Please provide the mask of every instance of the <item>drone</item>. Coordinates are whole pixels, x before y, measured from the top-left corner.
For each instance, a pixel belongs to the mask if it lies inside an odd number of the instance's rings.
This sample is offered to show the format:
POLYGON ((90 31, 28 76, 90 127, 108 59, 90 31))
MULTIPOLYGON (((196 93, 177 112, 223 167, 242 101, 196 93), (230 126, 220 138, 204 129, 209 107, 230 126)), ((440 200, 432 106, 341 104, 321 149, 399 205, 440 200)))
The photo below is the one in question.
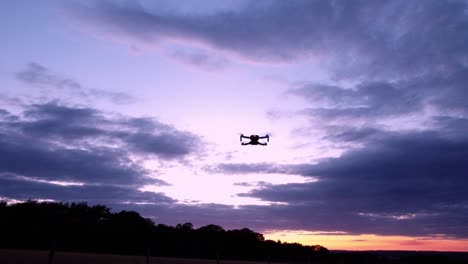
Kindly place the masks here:
POLYGON ((267 139, 267 142, 269 142, 269 135, 262 136, 254 135, 249 136, 245 136, 242 134, 241 133, 240 138, 241 145, 260 145, 265 146, 268 144, 266 143, 259 142, 260 139, 267 139), (250 141, 246 143, 242 142, 243 137, 244 138, 250 139, 250 141))

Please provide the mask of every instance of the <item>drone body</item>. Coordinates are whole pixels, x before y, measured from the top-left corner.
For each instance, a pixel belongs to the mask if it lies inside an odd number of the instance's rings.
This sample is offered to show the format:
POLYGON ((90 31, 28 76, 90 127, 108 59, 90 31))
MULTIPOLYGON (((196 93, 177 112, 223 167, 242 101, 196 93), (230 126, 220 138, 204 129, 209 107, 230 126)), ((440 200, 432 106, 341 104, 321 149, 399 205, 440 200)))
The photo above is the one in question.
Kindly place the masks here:
POLYGON ((267 139, 267 142, 269 142, 269 135, 262 136, 254 135, 248 136, 244 136, 242 133, 240 137, 241 145, 259 145, 266 146, 267 144, 268 143, 260 142, 258 141, 261 139, 267 139), (243 142, 242 141, 243 138, 250 139, 250 141, 245 143, 243 142))

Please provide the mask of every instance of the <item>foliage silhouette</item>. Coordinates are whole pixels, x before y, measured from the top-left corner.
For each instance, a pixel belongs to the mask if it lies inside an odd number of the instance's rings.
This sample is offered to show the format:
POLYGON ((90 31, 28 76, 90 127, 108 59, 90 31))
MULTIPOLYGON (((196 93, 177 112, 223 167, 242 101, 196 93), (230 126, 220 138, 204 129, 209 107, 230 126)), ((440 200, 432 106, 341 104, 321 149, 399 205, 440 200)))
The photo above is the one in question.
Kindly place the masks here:
POLYGON ((247 228, 232 230, 225 230, 220 226, 211 224, 195 229, 191 223, 178 224, 174 227, 162 224, 156 224, 150 219, 145 219, 135 212, 130 211, 112 212, 110 208, 103 205, 95 205, 91 206, 86 203, 60 203, 30 201, 10 205, 0 200, 0 248, 31 249, 50 250, 49 263, 51 263, 55 251, 70 251, 137 255, 144 256, 150 254, 154 256, 194 258, 252 260, 272 262, 277 261, 292 263, 452 263, 468 263, 468 254, 456 253, 420 253, 394 252, 390 253, 366 252, 330 253, 324 246, 306 246, 296 243, 283 243, 279 241, 265 240, 264 236, 247 228))
POLYGON ((136 212, 123 211, 114 213, 108 207, 101 205, 95 205, 91 206, 86 203, 59 203, 28 201, 27 202, 8 205, 4 202, 0 203, 0 232, 2 236, 0 243, 0 248, 16 248, 49 250, 52 246, 59 251, 72 251, 140 255, 146 255, 148 250, 154 256, 197 258, 255 260, 287 261, 298 260, 305 260, 312 257, 317 258, 328 253, 326 248, 319 246, 314 247, 295 244, 282 243, 264 239, 263 235, 246 228, 238 230, 225 230, 220 226, 211 224, 195 229, 191 223, 179 224, 174 227, 161 224, 156 225, 152 220, 143 218, 136 212))

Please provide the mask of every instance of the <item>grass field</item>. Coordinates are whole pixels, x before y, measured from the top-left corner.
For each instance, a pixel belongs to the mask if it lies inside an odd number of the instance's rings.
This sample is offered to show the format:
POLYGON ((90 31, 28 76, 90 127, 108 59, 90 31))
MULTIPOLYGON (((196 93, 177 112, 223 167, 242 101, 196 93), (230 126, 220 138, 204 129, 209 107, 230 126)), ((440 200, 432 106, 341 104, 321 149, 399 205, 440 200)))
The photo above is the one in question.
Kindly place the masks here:
MULTIPOLYGON (((56 252, 54 259, 53 264, 146 264, 146 257, 142 256, 127 256, 103 254, 75 253, 67 252, 56 252)), ((48 251, 20 250, 12 250, 0 249, 0 264, 47 264, 48 260, 48 251)), ((151 257, 150 262, 152 264, 216 264, 216 260, 198 259, 168 258, 151 257)), ((231 261, 233 260, 221 260, 220 264, 264 264, 267 262, 231 261)))

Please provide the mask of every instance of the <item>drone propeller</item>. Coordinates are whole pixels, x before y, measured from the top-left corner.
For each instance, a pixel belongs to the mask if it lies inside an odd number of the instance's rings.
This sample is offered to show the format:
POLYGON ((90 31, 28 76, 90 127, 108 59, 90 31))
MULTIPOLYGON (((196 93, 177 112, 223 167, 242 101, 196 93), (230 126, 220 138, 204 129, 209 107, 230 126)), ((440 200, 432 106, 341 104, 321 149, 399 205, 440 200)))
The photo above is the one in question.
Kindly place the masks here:
POLYGON ((269 141, 269 135, 267 133, 266 137, 268 143, 269 141))
POLYGON ((242 133, 240 136, 240 142, 242 142, 242 139, 244 135, 242 133))

